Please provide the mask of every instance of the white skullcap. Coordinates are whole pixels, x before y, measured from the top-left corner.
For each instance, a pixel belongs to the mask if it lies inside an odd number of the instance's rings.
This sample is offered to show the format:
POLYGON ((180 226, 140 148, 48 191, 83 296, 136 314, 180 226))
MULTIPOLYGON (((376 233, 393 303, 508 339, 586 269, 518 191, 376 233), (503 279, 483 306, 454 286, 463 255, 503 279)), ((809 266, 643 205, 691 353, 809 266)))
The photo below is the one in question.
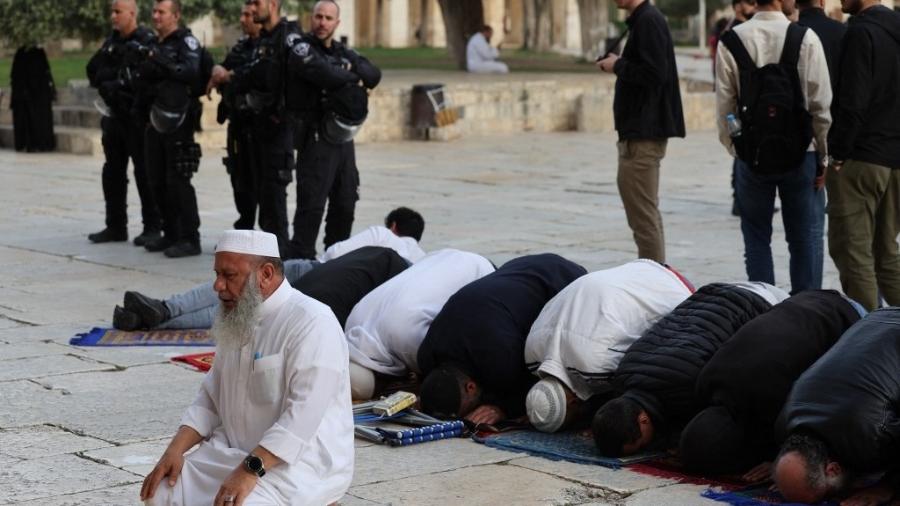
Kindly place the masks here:
POLYGON ((251 230, 228 230, 222 234, 216 246, 215 252, 228 252, 266 257, 280 258, 280 254, 276 235, 266 232, 251 230))
POLYGON ((351 393, 353 400, 368 400, 373 397, 375 388, 375 376, 373 371, 358 364, 351 361, 349 365, 351 393))
POLYGON ((566 397, 565 388, 556 378, 546 378, 537 382, 530 390, 526 399, 526 409, 529 420, 534 427, 541 431, 551 433, 557 431, 563 424, 566 414, 566 397))

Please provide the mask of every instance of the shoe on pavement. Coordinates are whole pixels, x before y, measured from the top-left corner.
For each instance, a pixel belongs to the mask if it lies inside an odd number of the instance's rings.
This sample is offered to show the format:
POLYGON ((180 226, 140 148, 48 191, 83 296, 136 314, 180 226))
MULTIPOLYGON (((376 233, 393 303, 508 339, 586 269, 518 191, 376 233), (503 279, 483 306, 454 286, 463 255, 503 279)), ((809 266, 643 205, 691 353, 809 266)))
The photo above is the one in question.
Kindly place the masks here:
POLYGON ((120 330, 131 331, 139 329, 141 326, 141 319, 139 315, 133 312, 127 310, 122 307, 117 305, 114 309, 113 318, 113 327, 120 330))
POLYGON ((179 258, 200 255, 202 251, 199 242, 195 242, 184 240, 176 243, 163 251, 166 257, 173 258, 179 258))
POLYGON ((157 252, 164 251, 168 248, 172 246, 175 242, 164 236, 147 241, 144 245, 144 248, 148 251, 153 252, 157 252))
POLYGON ((128 240, 128 235, 127 231, 119 231, 108 228, 106 228, 101 231, 89 234, 88 239, 93 243, 123 242, 128 240))
POLYGON ((161 232, 156 230, 149 230, 145 229, 140 235, 134 238, 133 243, 136 246, 144 246, 150 241, 158 239, 162 237, 161 232))
POLYGON ((170 318, 169 311, 163 302, 134 291, 126 291, 124 295, 124 309, 129 312, 134 313, 138 315, 144 327, 149 328, 156 328, 163 322, 170 318))

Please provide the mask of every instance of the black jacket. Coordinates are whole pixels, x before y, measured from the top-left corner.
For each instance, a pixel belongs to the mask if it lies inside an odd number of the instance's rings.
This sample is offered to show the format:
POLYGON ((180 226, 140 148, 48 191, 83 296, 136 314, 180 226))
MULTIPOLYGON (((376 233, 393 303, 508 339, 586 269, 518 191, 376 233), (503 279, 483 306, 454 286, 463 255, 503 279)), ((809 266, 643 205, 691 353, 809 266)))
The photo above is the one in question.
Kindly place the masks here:
POLYGON ((900 14, 879 4, 864 10, 851 18, 843 41, 837 90, 832 106, 833 124, 829 133, 829 152, 837 161, 850 159, 900 169, 900 96, 896 91, 900 80, 900 14))
POLYGON ((240 123, 247 123, 252 116, 245 96, 250 90, 250 84, 246 78, 246 69, 253 65, 258 56, 259 37, 251 38, 245 35, 240 38, 230 50, 221 64, 224 69, 235 72, 232 82, 223 84, 218 88, 223 97, 218 107, 217 116, 217 123, 222 124, 227 120, 240 123))
POLYGON ((843 333, 860 318, 859 314, 842 295, 832 290, 811 290, 801 292, 783 301, 741 327, 716 353, 702 371, 697 381, 697 397, 705 405, 724 406, 750 433, 759 434, 758 439, 774 445, 774 423, 794 382, 810 366, 836 343, 843 333))
POLYGON ((202 48, 198 40, 194 37, 189 29, 181 27, 169 34, 165 39, 154 41, 151 47, 152 51, 138 67, 134 84, 137 92, 135 111, 138 118, 145 118, 158 95, 157 90, 159 85, 164 82, 176 83, 184 88, 186 94, 191 98, 193 114, 199 114, 200 104, 195 95, 195 91, 206 85, 201 74, 201 56, 202 48))
POLYGON ((499 405, 511 419, 524 414, 525 395, 536 380, 525 366, 524 351, 525 342, 531 326, 546 303, 568 284, 586 273, 584 268, 555 254, 543 254, 522 257, 511 260, 492 273, 468 284, 451 296, 433 321, 418 351, 417 360, 423 375, 444 364, 454 364, 465 369, 483 390, 483 402, 499 405))
POLYGON ((750 320, 770 309, 770 304, 757 294, 734 285, 715 283, 703 286, 645 332, 625 353, 613 377, 613 386, 620 393, 638 402, 649 413, 658 432, 677 431, 696 414, 700 406, 695 393, 696 381, 702 369, 723 344, 750 320))
POLYGON ((630 34, 621 58, 615 64, 614 71, 617 76, 613 109, 615 125, 620 140, 637 139, 663 139, 686 136, 678 76, 672 40, 665 18, 649 0, 645 0, 626 20, 630 34))
POLYGON ((364 296, 383 283, 407 268, 410 264, 391 249, 373 246, 367 246, 352 251, 315 267, 297 280, 292 286, 301 292, 329 306, 332 310, 342 327, 353 308, 364 296))
POLYGON ((116 30, 106 39, 101 47, 92 57, 87 64, 86 72, 91 86, 95 88, 116 117, 126 117, 130 112, 133 105, 135 92, 133 83, 131 78, 139 62, 140 55, 135 52, 134 45, 147 46, 154 44, 155 37, 151 29, 140 26, 127 37, 122 37, 116 30))
POLYGON ((893 307, 874 311, 848 329, 838 342, 797 380, 776 423, 776 432, 781 440, 800 429, 810 431, 825 441, 836 460, 853 471, 865 473, 900 467, 900 360, 900 308, 893 307))
POLYGON ((798 24, 810 28, 818 36, 822 43, 829 72, 832 90, 836 89, 838 67, 840 60, 842 40, 847 28, 845 24, 831 18, 826 15, 823 9, 816 7, 811 7, 800 10, 798 24))

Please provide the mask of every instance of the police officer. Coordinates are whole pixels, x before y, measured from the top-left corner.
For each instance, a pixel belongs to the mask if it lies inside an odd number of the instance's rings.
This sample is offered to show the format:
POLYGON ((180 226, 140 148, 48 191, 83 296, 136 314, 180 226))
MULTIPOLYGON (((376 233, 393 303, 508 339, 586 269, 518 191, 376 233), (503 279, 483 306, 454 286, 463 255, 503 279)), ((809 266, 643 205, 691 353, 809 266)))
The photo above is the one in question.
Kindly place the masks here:
POLYGON ((330 0, 316 2, 313 11, 312 32, 293 44, 288 60, 289 75, 296 77, 298 84, 287 91, 288 104, 297 103, 298 151, 298 203, 293 223, 294 235, 284 255, 289 258, 315 258, 319 228, 328 202, 324 240, 325 248, 350 236, 358 193, 359 179, 352 136, 365 118, 367 107, 366 90, 376 87, 381 77, 381 71, 364 58, 332 38, 340 20, 339 6, 330 0))
POLYGON ((144 159, 143 128, 131 114, 135 91, 131 80, 137 63, 127 58, 129 41, 135 41, 143 45, 150 44, 154 37, 152 31, 137 24, 137 6, 135 0, 112 0, 110 16, 113 32, 87 64, 87 75, 92 86, 97 88, 105 104, 105 114, 101 121, 102 141, 106 161, 102 170, 102 184, 106 208, 106 228, 101 231, 87 235, 93 244, 128 240, 126 207, 128 180, 127 176, 128 160, 132 160, 135 179, 141 203, 143 232, 133 240, 135 245, 142 246, 149 240, 160 238, 160 215, 152 194, 144 159))
POLYGON ((280 0, 247 0, 246 5, 251 8, 254 21, 261 25, 258 53, 258 57, 250 64, 227 71, 223 68, 214 69, 211 84, 230 82, 239 89, 248 90, 246 98, 253 115, 250 135, 252 139, 251 160, 256 172, 257 203, 259 207, 259 224, 261 229, 274 234, 278 239, 280 248, 284 248, 288 240, 287 199, 287 185, 291 182, 294 165, 293 152, 293 120, 284 98, 287 85, 284 70, 286 53, 290 44, 301 35, 297 25, 280 16, 280 0))
POLYGON ((199 166, 200 148, 194 141, 194 129, 199 120, 200 106, 197 96, 202 95, 206 82, 201 75, 202 50, 199 42, 188 29, 179 26, 181 11, 181 0, 156 0, 152 15, 158 38, 149 50, 141 48, 148 58, 139 66, 139 109, 151 121, 145 132, 146 159, 152 187, 163 216, 163 237, 146 243, 145 248, 149 251, 163 251, 167 257, 176 258, 200 254, 199 229, 200 223, 195 192, 190 179, 199 166))
POLYGON ((217 122, 222 125, 227 119, 227 156, 223 161, 231 181, 235 203, 239 216, 234 225, 234 229, 253 229, 256 218, 257 199, 256 164, 251 152, 254 148, 251 135, 253 115, 248 106, 246 97, 248 89, 239 87, 241 83, 230 83, 229 71, 245 68, 257 58, 260 32, 261 26, 255 22, 252 5, 243 5, 239 22, 243 35, 227 54, 221 65, 214 67, 212 76, 208 85, 207 92, 216 86, 222 96, 218 109, 217 122))

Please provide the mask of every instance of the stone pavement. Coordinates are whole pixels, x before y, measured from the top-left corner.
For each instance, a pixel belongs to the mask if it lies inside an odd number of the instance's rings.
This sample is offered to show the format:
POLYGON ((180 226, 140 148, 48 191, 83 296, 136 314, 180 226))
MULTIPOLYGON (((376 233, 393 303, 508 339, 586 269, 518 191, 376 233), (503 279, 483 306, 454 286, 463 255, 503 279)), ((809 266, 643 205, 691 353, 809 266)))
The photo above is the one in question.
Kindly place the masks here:
MULTIPOLYGON (((169 356, 192 351, 184 348, 80 348, 67 345, 72 334, 109 323, 112 310, 127 288, 162 297, 210 278, 215 237, 236 218, 220 153, 208 153, 195 180, 201 212, 204 255, 175 261, 126 244, 89 245, 86 235, 103 227, 100 159, 69 155, 0 153, 0 354, 0 503, 58 506, 135 504, 142 477, 151 469, 202 379, 201 374, 168 362, 169 356)), ((388 210, 402 204, 421 210, 428 222, 422 245, 427 251, 451 246, 484 254, 498 264, 522 254, 555 251, 594 270, 633 259, 635 252, 616 190, 614 136, 559 133, 469 139, 448 143, 407 142, 360 145, 358 151, 362 184, 355 231, 381 221, 388 210)), ((397 449, 358 443, 355 480, 342 505, 404 504, 702 504, 700 486, 682 485, 630 472, 556 462, 490 449, 464 439, 397 449)), ((668 240, 669 261, 696 284, 744 278, 738 219, 730 217, 729 161, 711 131, 670 142, 662 179, 662 205, 668 240)), ((787 284, 786 250, 780 224, 776 223, 775 251, 779 285, 787 284)), ((136 190, 131 185, 129 198, 132 236, 140 232, 136 190)), ((826 287, 838 287, 834 266, 826 260, 826 287)))

